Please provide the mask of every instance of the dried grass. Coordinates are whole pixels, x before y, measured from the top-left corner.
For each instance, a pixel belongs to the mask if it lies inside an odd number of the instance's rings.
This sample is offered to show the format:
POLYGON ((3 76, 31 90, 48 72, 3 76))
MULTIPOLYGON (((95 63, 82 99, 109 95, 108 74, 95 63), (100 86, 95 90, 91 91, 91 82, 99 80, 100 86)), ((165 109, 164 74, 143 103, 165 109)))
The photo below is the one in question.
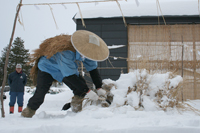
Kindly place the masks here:
MULTIPOLYGON (((158 105, 158 107, 164 111, 167 111, 168 108, 177 109, 179 112, 184 111, 192 111, 197 114, 200 115, 200 110, 196 109, 187 103, 185 103, 179 102, 180 95, 183 88, 184 83, 183 81, 178 84, 177 86, 171 87, 170 86, 170 82, 166 80, 164 88, 160 88, 155 95, 155 99, 153 99, 156 105, 158 105), (167 100, 165 104, 163 104, 163 99, 164 97, 168 99, 167 100)), ((138 75, 137 79, 139 79, 133 87, 131 87, 129 86, 127 90, 126 97, 132 92, 136 92, 139 96, 139 101, 138 106, 133 107, 134 106, 130 105, 136 110, 143 110, 144 106, 143 105, 143 96, 148 96, 149 86, 150 82, 153 77, 153 76, 149 79, 147 81, 147 75, 144 76, 138 75)), ((109 90, 111 90, 114 86, 116 90, 117 88, 117 86, 116 85, 112 83, 113 84, 104 84, 104 89, 109 90)), ((171 73, 169 75, 169 79, 175 78, 176 76, 175 74, 171 73)), ((127 100, 126 102, 125 100, 124 105, 128 105, 129 105, 127 100)), ((111 95, 111 99, 113 99, 113 95, 111 95)), ((123 105, 119 105, 122 106, 124 106, 123 105)), ((118 104, 117 106, 119 106, 118 104)))
POLYGON ((45 56, 47 56, 48 59, 52 57, 52 56, 58 52, 61 52, 66 50, 70 50, 74 52, 76 51, 72 45, 71 40, 71 35, 59 35, 57 36, 53 37, 45 40, 41 43, 39 48, 33 51, 35 52, 31 55, 31 56, 30 60, 28 64, 34 64, 30 72, 31 79, 33 80, 33 84, 36 85, 36 81, 38 69, 38 64, 40 57, 45 56))

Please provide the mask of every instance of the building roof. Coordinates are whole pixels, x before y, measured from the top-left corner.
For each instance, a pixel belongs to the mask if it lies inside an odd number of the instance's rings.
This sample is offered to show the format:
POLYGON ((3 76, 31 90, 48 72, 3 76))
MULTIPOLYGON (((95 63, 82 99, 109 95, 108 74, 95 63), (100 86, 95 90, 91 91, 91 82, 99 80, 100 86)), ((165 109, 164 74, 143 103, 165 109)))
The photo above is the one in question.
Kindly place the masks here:
MULTIPOLYGON (((198 0, 166 0, 168 1, 163 0, 159 0, 161 11, 160 10, 156 3, 156 0, 150 0, 146 1, 142 0, 139 0, 139 5, 137 5, 133 0, 130 2, 119 2, 124 16, 127 17, 134 17, 153 16, 161 16, 162 14, 165 16, 188 16, 199 15, 199 13, 198 0)), ((118 17, 122 17, 122 14, 118 5, 115 1, 111 3, 99 3, 99 4, 95 6, 87 7, 87 9, 81 9, 82 16, 84 19, 89 18, 107 18, 118 17)), ((79 19, 81 18, 80 13, 76 13, 75 19, 79 19)))

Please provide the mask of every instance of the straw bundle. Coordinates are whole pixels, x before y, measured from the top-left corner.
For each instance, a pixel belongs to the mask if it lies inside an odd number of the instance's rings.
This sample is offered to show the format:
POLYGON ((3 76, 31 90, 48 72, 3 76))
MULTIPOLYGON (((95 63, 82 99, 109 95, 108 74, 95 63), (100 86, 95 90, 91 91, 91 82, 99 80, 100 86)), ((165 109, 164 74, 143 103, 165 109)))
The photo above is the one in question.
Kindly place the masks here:
POLYGON ((41 43, 39 48, 33 51, 35 52, 31 55, 31 58, 29 62, 29 64, 34 64, 34 65, 31 70, 30 75, 33 81, 33 84, 36 85, 36 81, 38 69, 38 64, 40 57, 45 56, 49 59, 50 58, 55 54, 58 52, 67 51, 65 50, 70 50, 74 52, 76 51, 72 45, 71 40, 71 35, 59 35, 54 37, 53 37, 45 40, 41 43))

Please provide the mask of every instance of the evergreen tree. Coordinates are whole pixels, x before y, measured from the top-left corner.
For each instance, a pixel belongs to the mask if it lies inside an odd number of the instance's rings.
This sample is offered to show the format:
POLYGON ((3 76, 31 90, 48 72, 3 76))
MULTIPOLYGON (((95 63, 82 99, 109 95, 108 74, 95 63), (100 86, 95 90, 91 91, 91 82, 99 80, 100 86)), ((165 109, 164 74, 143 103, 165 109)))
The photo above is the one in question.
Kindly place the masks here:
MULTIPOLYGON (((4 76, 4 68, 6 57, 6 53, 8 48, 8 44, 4 49, 3 47, 2 56, 0 59, 0 76, 1 74, 0 79, 0 87, 2 85, 4 76)), ((10 58, 9 57, 9 59, 10 59, 10 58)), ((8 73, 8 70, 7 71, 8 73)))
MULTIPOLYGON (((14 44, 13 42, 9 55, 9 59, 7 69, 7 73, 9 74, 14 71, 15 71, 16 64, 20 64, 22 65, 22 69, 23 71, 27 76, 27 85, 31 85, 31 81, 29 77, 29 73, 30 73, 31 66, 30 66, 26 64, 29 60, 29 55, 30 57, 29 50, 24 48, 24 41, 19 37, 18 37, 14 40, 14 44)), ((7 50, 8 46, 1 52, 3 53, 1 58, 0 65, 0 66, 4 66, 1 68, 4 69, 4 67, 6 55, 7 50)))

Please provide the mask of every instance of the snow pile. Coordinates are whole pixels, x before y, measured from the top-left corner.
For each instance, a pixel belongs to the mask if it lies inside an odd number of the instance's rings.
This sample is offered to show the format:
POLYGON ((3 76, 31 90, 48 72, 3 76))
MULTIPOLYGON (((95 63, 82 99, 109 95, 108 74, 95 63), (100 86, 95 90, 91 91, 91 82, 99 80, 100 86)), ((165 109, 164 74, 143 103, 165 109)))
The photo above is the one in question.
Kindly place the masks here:
POLYGON ((126 74, 121 74, 120 78, 116 81, 115 81, 108 79, 103 80, 104 86, 103 84, 103 88, 104 88, 109 92, 108 97, 112 102, 111 106, 115 106, 118 107, 126 105, 130 105, 132 107, 136 110, 155 111, 161 110, 165 110, 169 107, 173 108, 174 107, 178 104, 178 91, 180 88, 181 84, 183 80, 181 76, 175 75, 169 72, 164 74, 155 74, 151 75, 145 69, 143 70, 136 70, 132 72, 130 72, 126 74))

